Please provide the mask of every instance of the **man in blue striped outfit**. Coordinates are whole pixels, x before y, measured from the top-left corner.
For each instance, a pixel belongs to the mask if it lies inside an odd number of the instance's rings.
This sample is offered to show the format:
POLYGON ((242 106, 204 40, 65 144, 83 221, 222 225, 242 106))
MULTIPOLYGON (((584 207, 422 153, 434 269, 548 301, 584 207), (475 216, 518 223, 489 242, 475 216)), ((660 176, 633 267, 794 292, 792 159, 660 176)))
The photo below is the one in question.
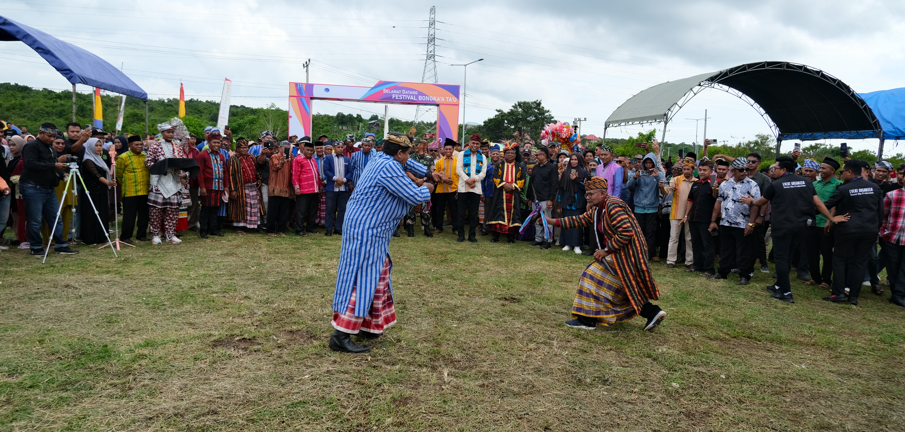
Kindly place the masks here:
POLYGON ((376 339, 388 327, 395 324, 396 320, 390 275, 392 268, 388 247, 392 235, 411 206, 428 202, 434 186, 423 181, 428 168, 408 158, 413 143, 414 127, 408 135, 390 133, 384 141, 383 151, 372 156, 361 176, 355 192, 348 203, 335 289, 332 325, 336 330, 327 344, 334 351, 357 353, 368 351, 371 347, 355 344, 349 335, 359 334, 366 339, 376 339))

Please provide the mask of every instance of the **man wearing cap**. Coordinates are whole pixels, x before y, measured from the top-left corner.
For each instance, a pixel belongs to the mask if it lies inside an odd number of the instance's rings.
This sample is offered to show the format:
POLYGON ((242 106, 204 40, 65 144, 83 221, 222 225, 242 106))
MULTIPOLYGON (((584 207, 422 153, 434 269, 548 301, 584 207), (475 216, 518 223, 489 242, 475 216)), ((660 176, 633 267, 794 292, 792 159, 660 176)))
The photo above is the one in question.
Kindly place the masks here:
POLYGON ((349 158, 345 156, 350 141, 347 141, 346 147, 330 156, 326 157, 324 166, 326 199, 326 217, 325 224, 326 230, 325 235, 342 234, 347 204, 351 196, 350 187, 352 179, 352 167, 349 158))
POLYGON ((362 141, 360 151, 351 154, 351 159, 352 180, 351 184, 353 187, 357 184, 367 165, 371 157, 374 143, 371 139, 367 138, 362 141))
POLYGON ((710 279, 726 279, 733 268, 738 268, 740 278, 736 285, 747 285, 753 276, 752 239, 751 235, 754 231, 755 221, 758 215, 759 207, 742 202, 743 198, 750 197, 758 200, 761 196, 759 186, 747 176, 747 159, 739 158, 734 160, 731 166, 731 177, 720 184, 717 200, 714 206, 709 231, 718 229, 721 240, 720 264, 718 272, 710 279))
POLYGON ((607 195, 607 181, 596 176, 584 182, 589 211, 579 216, 556 219, 547 218, 548 224, 568 229, 593 227, 592 249, 596 249, 594 260, 582 274, 572 308, 572 320, 565 322, 570 328, 593 329, 598 325, 608 326, 629 320, 639 315, 648 320, 642 330, 652 331, 666 318, 666 312, 650 302, 658 299, 660 294, 653 277, 647 257, 647 247, 641 230, 632 214, 631 208, 621 199, 607 195))
POLYGON ((464 224, 467 211, 469 221, 469 227, 468 242, 477 242, 476 231, 478 224, 478 214, 480 201, 482 194, 481 182, 485 178, 487 171, 487 162, 480 150, 481 140, 479 134, 473 134, 470 138, 468 148, 457 156, 456 168, 459 179, 457 204, 458 208, 458 222, 459 229, 457 242, 465 242, 464 224))
POLYGON ((200 217, 200 228, 199 233, 201 238, 206 238, 210 235, 223 236, 220 227, 218 217, 219 209, 223 203, 221 195, 226 188, 227 183, 225 172, 225 165, 226 161, 219 148, 221 136, 212 132, 208 139, 208 146, 196 157, 200 170, 198 177, 201 206, 200 217))
POLYGON ((351 340, 350 335, 358 334, 364 339, 375 339, 396 322, 395 299, 391 283, 392 262, 389 252, 389 242, 401 219, 412 205, 427 203, 434 186, 421 180, 427 173, 420 164, 409 163, 409 155, 414 131, 410 131, 410 136, 394 133, 389 134, 385 140, 383 152, 376 155, 370 163, 369 176, 363 177, 348 205, 349 220, 343 234, 333 305, 333 318, 331 323, 335 330, 327 346, 334 351, 357 353, 368 351, 370 347, 357 344, 351 340), (409 177, 404 169, 414 173, 409 177))
POLYGON ((685 159, 681 162, 682 170, 682 175, 673 177, 668 183, 664 180, 660 180, 660 192, 665 195, 672 194, 672 199, 670 217, 670 232, 667 261, 667 268, 673 268, 678 258, 679 243, 684 237, 685 249, 685 265, 688 271, 694 271, 694 257, 691 232, 688 224, 687 209, 689 205, 688 197, 695 180, 693 176, 694 164, 691 160, 685 159))
POLYGON ((276 149, 270 157, 269 166, 270 170, 268 191, 269 195, 268 222, 267 231, 270 236, 285 236, 294 207, 294 200, 295 196, 291 176, 293 156, 288 142, 276 149))
MULTIPOLYGON (((37 139, 27 143, 21 151, 23 169, 19 181, 19 191, 24 201, 27 227, 27 237, 33 256, 43 256, 45 252, 42 247, 41 228, 42 221, 50 226, 57 220, 51 234, 52 239, 55 244, 54 254, 78 254, 76 250, 70 248, 64 236, 62 220, 56 218, 59 206, 55 189, 59 182, 63 170, 67 169, 67 165, 54 158, 51 147, 57 134, 56 126, 51 123, 43 123, 40 128, 37 139)), ((7 186, 3 192, 7 196, 10 192, 7 186)))
MULTIPOLYGON (((176 235, 176 225, 178 221, 179 207, 182 201, 183 182, 188 176, 181 170, 174 168, 167 168, 166 172, 161 174, 151 174, 148 198, 150 231, 152 236, 152 244, 161 244, 163 236, 174 245, 182 242, 176 235)), ((155 142, 149 147, 144 165, 150 169, 157 163, 167 159, 187 157, 178 142, 174 140, 175 134, 175 127, 169 122, 165 122, 158 125, 161 138, 155 142)))
MULTIPOLYGON (((559 174, 557 165, 549 160, 549 153, 547 148, 541 147, 535 154, 537 163, 533 168, 529 183, 526 187, 528 191, 527 198, 531 200, 534 206, 546 217, 550 217, 553 207, 553 203, 558 192, 559 174)), ((535 240, 529 245, 538 246, 545 250, 550 248, 553 241, 551 227, 549 235, 544 228, 539 218, 535 230, 535 240)))
MULTIPOLYGON (((260 136, 261 145, 253 147, 260 147, 256 156, 256 160, 259 176, 261 180, 260 194, 264 219, 262 219, 262 228, 266 227, 266 222, 269 211, 269 189, 270 167, 270 159, 276 151, 276 143, 270 131, 263 131, 260 136)), ((254 155, 251 148, 249 153, 254 155)))
POLYGON ((436 160, 433 169, 432 177, 436 185, 432 206, 433 214, 433 225, 437 229, 437 233, 443 233, 443 219, 448 204, 451 208, 453 217, 451 221, 454 231, 462 232, 455 217, 458 213, 457 208, 456 195, 459 182, 458 176, 457 159, 452 156, 456 143, 453 139, 446 138, 441 151, 441 157, 436 160))
POLYGON ((228 160, 226 169, 227 191, 229 197, 228 206, 228 216, 237 230, 237 234, 245 233, 241 228, 257 229, 261 222, 261 205, 259 191, 260 179, 255 158, 248 153, 248 143, 245 138, 241 137, 237 139, 236 155, 228 160))
MULTIPOLYGON (((829 289, 832 282, 833 264, 834 232, 830 223, 830 228, 826 228, 829 220, 821 214, 817 214, 813 225, 808 228, 808 260, 810 272, 813 281, 823 289, 829 289), (822 270, 821 267, 821 256, 822 258, 822 270)), ((836 172, 840 166, 838 162, 827 156, 819 166, 819 177, 813 183, 817 196, 822 202, 826 202, 843 182, 836 178, 836 172)))
POLYGON ((777 158, 774 171, 776 179, 767 187, 762 198, 756 199, 750 196, 740 198, 740 202, 761 208, 765 207, 768 201, 772 202, 773 240, 773 248, 775 256, 777 280, 775 284, 767 287, 775 299, 789 303, 794 303, 789 278, 792 256, 793 252, 801 246, 806 237, 801 233, 806 233, 814 218, 814 207, 824 216, 837 222, 845 222, 846 216, 832 217, 816 193, 813 184, 809 179, 794 174, 797 165, 788 155, 777 158))
POLYGON ((211 132, 214 128, 214 126, 206 126, 204 129, 204 141, 203 141, 196 146, 196 150, 197 149, 199 153, 207 146, 207 142, 211 133, 211 132))
POLYGON ((351 158, 352 154, 361 150, 360 148, 355 148, 355 138, 354 134, 347 134, 343 140, 344 146, 341 153, 346 158, 351 158))
POLYGON ((301 146, 301 154, 293 160, 292 181, 296 196, 295 219, 295 231, 298 236, 307 236, 307 232, 315 232, 315 220, 319 201, 320 175, 317 161, 314 158, 314 145, 307 136, 298 141, 301 146))
MULTIPOLYGON (((406 228, 409 237, 413 237, 416 218, 419 213, 417 210, 420 208, 421 221, 423 232, 426 237, 434 237, 431 228, 431 220, 430 211, 431 201, 411 206, 408 213, 404 219, 403 223, 406 228)), ((415 152, 410 154, 410 160, 418 163, 424 166, 428 173, 421 178, 427 183, 433 183, 433 179, 430 173, 434 166, 435 159, 425 149, 427 146, 427 141, 422 141, 415 146, 415 152)))
MULTIPOLYGON (((502 151, 505 146, 504 144, 494 144, 489 146, 484 156, 490 159, 488 170, 488 174, 482 182, 482 188, 483 194, 481 201, 479 212, 483 218, 481 232, 482 237, 489 232, 489 225, 488 221, 490 216, 490 208, 493 201, 493 196, 495 187, 494 182, 494 177, 497 167, 501 163, 502 155, 502 151)), ((516 154, 518 154, 518 149, 515 148, 516 154)), ((481 144, 488 141, 484 139, 481 144)))
POLYGON ((145 164, 146 157, 143 151, 141 136, 132 136, 127 139, 129 149, 118 156, 116 160, 116 180, 122 187, 123 220, 120 241, 131 244, 133 230, 137 221, 137 240, 147 241, 148 217, 149 217, 147 196, 149 187, 149 171, 145 164))
POLYGON ((620 197, 622 192, 622 185, 625 177, 623 168, 619 164, 614 161, 614 155, 613 148, 603 142, 601 145, 597 146, 596 153, 601 162, 597 167, 595 175, 603 178, 607 181, 609 190, 607 192, 609 196, 620 197))
MULTIPOLYGON (((503 160, 495 163, 491 172, 492 182, 487 189, 497 189, 489 199, 484 199, 488 209, 487 219, 492 235, 491 242, 497 242, 501 234, 506 234, 508 243, 513 243, 523 220, 520 216, 521 200, 521 191, 526 187, 527 170, 526 166, 518 160, 519 147, 517 143, 511 143, 505 147, 503 160)), ((491 154, 497 156, 499 152, 495 146, 491 154)))

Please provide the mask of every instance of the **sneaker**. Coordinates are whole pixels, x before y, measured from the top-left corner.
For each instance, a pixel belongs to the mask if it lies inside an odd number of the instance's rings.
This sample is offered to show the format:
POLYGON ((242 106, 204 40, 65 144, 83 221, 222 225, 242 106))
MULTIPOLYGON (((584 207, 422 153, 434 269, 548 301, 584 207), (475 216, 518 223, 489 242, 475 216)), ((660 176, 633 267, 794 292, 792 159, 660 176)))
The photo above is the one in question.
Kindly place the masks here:
POLYGON ((667 314, 664 310, 660 310, 656 315, 648 320, 646 325, 643 330, 646 331, 653 331, 656 327, 660 325, 665 318, 667 314))
POLYGON ((27 242, 21 242, 19 246, 18 245, 18 249, 30 249, 30 243, 26 241, 27 242))
POLYGON ((792 304, 795 303, 794 300, 792 293, 789 293, 781 294, 777 291, 772 297, 777 300, 792 304))
POLYGON ((182 243, 182 240, 175 236, 167 240, 173 244, 178 244, 182 243))
POLYGON ((65 246, 61 247, 55 247, 54 249, 54 253, 57 254, 61 254, 72 255, 77 254, 80 252, 77 250, 73 249, 68 246, 65 246))
POLYGON ((869 280, 868 281, 864 281, 862 282, 862 286, 871 286, 871 284, 869 280))
POLYGON ((10 249, 6 246, 0 246, 0 250, 7 250, 10 249))
POLYGON ((744 277, 741 277, 737 283, 735 284, 740 286, 744 285, 748 285, 750 280, 744 277))
POLYGON ((561 250, 566 251, 570 251, 572 248, 570 246, 566 246, 561 250))
POLYGON ((824 301, 828 301, 836 303, 846 302, 849 300, 847 296, 848 295, 830 295, 832 296, 824 297, 823 299, 824 301))
POLYGON ((739 273, 739 269, 738 268, 734 268, 730 270, 730 273, 739 273))
POLYGON ((29 253, 33 256, 44 256, 45 252, 43 249, 31 249, 29 253))
POLYGON ((765 287, 765 290, 769 293, 774 294, 772 293, 778 292, 778 286, 774 285, 769 285, 765 287))
POLYGON ((153 236, 152 239, 152 244, 155 245, 159 245, 163 242, 161 242, 161 238, 158 236, 153 236))
POLYGON ((540 247, 540 249, 545 250, 550 249, 551 247, 551 243, 549 242, 544 242, 540 247))
POLYGON ((763 265, 760 267, 760 271, 763 273, 769 273, 769 269, 767 265, 763 265))
POLYGON ((596 328, 596 326, 588 326, 583 324, 577 319, 571 319, 573 320, 566 321, 565 324, 570 327, 574 328, 583 329, 587 329, 592 330, 596 328))
POLYGON ((575 254, 582 254, 580 247, 576 246, 573 249, 575 254))

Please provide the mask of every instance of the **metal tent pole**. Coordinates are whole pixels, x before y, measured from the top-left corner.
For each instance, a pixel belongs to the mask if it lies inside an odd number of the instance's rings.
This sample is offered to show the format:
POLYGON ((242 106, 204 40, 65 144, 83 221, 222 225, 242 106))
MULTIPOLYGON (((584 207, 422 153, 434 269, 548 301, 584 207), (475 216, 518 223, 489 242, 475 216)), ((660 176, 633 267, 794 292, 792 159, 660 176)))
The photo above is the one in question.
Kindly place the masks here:
POLYGON ((782 139, 781 136, 777 136, 776 141, 777 141, 776 145, 775 158, 778 158, 780 155, 780 151, 782 139))
POLYGON ((148 135, 149 131, 149 117, 148 100, 145 100, 145 135, 142 139, 146 139, 148 135))
POLYGON ((877 162, 881 161, 883 152, 885 139, 884 138, 883 132, 884 131, 880 130, 879 135, 879 146, 877 156, 877 162))
POLYGON ((76 122, 76 105, 77 107, 76 98, 76 85, 74 82, 72 85, 72 122, 76 122))

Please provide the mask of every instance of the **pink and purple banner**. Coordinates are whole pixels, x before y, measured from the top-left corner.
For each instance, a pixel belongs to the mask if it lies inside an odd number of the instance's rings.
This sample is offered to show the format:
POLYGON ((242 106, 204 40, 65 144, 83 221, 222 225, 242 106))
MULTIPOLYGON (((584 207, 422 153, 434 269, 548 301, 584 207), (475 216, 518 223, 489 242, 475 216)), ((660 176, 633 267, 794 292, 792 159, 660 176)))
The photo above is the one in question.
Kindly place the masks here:
POLYGON ((439 114, 437 134, 441 141, 448 137, 456 141, 458 137, 459 103, 459 85, 454 85, 382 81, 371 87, 294 83, 289 83, 289 135, 304 136, 312 134, 312 100, 328 100, 365 102, 385 104, 437 105, 439 114))

